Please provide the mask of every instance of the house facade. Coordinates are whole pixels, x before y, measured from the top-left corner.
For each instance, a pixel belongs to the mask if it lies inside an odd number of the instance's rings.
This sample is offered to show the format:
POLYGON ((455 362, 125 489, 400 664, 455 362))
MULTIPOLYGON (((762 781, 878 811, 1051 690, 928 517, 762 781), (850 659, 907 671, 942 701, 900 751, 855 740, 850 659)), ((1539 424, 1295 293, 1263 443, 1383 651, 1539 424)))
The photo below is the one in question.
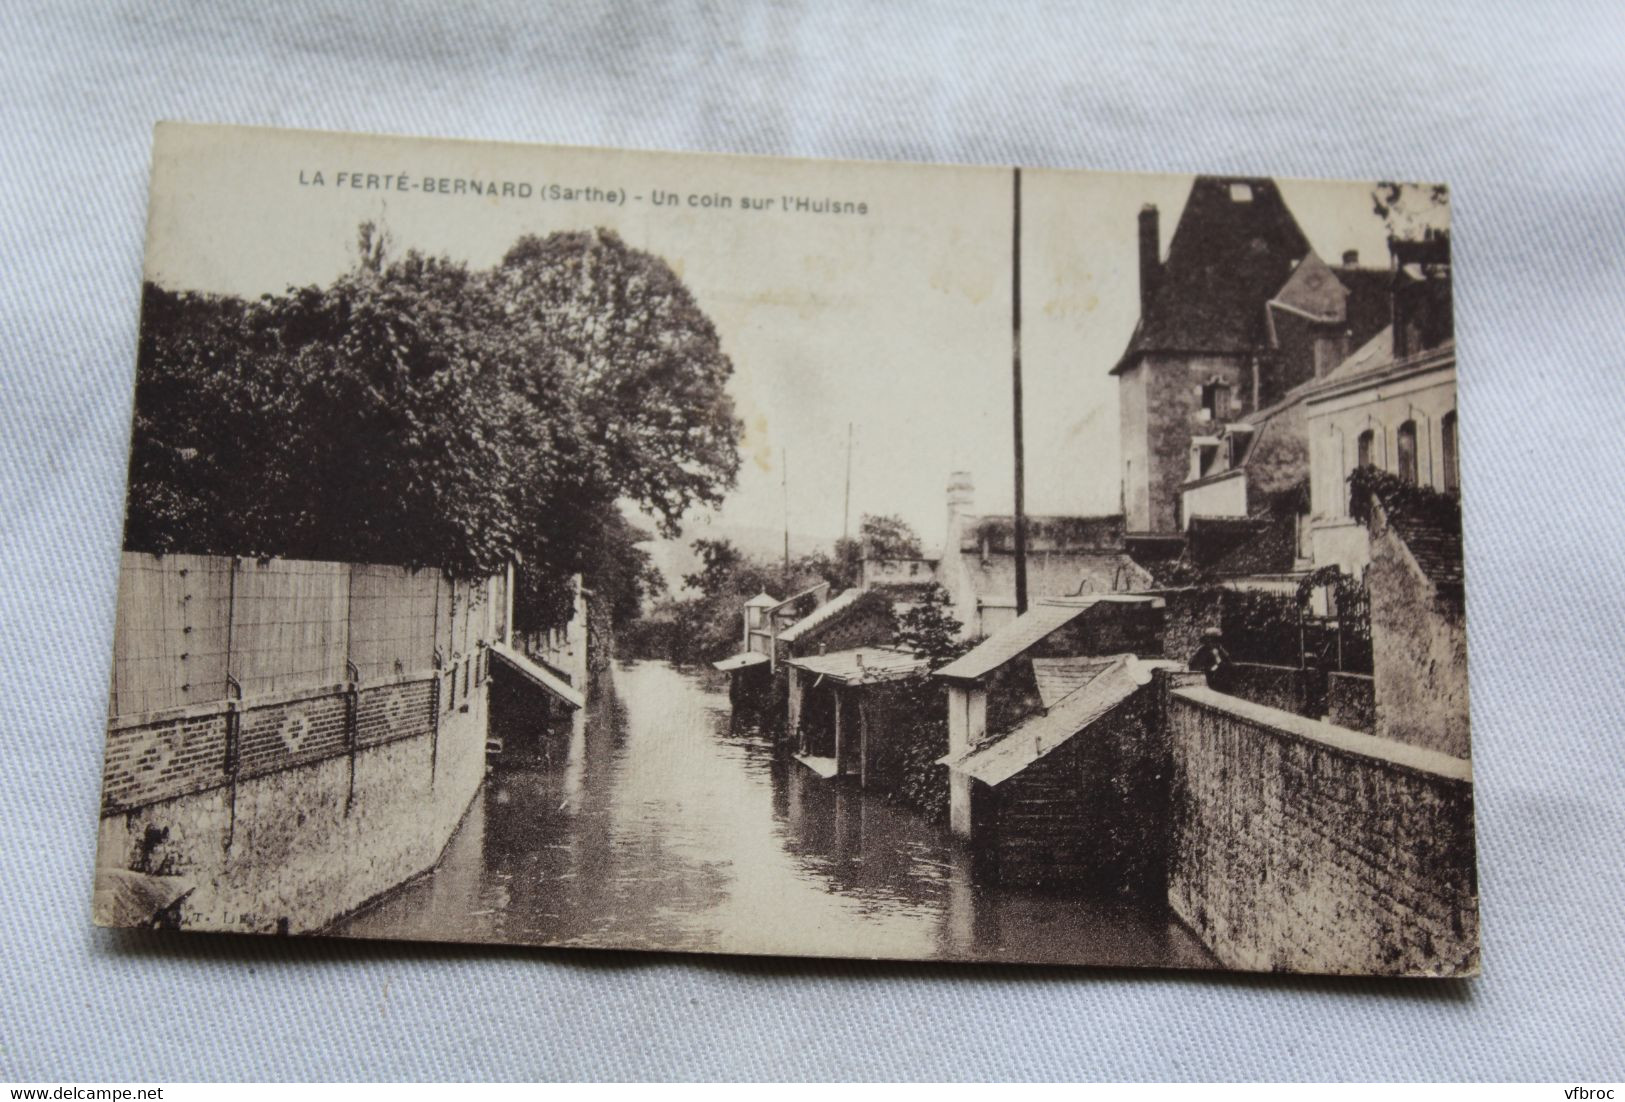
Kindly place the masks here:
MULTIPOLYGON (((942 586, 950 601, 949 612, 961 623, 966 639, 984 639, 1016 619, 1014 517, 1008 514, 981 515, 976 511, 974 481, 969 472, 959 471, 949 478, 944 540, 939 555, 907 559, 865 560, 862 567, 863 587, 888 591, 904 604, 919 591, 934 584, 942 586)), ((1150 586, 1153 578, 1128 554, 1123 515, 1029 515, 1025 518, 1027 587, 1030 601, 1136 591, 1150 586)))
POLYGON ((1391 472, 1410 483, 1454 494, 1460 486, 1455 347, 1453 340, 1401 357, 1394 353, 1392 329, 1386 329, 1306 397, 1304 407, 1311 452, 1312 554, 1317 565, 1338 564, 1344 572, 1359 575, 1371 557, 1366 529, 1351 507, 1348 477, 1356 467, 1369 465, 1391 472))

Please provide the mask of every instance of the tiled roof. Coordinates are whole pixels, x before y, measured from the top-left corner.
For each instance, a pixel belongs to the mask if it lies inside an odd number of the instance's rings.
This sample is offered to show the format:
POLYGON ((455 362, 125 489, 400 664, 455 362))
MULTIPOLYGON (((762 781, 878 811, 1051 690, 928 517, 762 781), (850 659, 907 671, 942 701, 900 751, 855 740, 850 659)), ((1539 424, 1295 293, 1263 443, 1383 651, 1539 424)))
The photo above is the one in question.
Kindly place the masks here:
POLYGON ((994 740, 985 742, 960 755, 941 758, 940 763, 996 787, 1065 744, 1148 683, 1155 668, 1179 668, 1177 663, 1159 660, 1143 661, 1132 655, 1121 655, 1102 661, 1100 672, 1081 686, 994 740))
POLYGON ((1393 330, 1391 325, 1380 330, 1368 341, 1353 352, 1319 382, 1326 382, 1348 378, 1370 369, 1391 363, 1393 359, 1393 330))
POLYGON ((1111 665, 1113 661, 1090 657, 1061 657, 1057 658, 1033 658, 1031 662, 1042 706, 1046 709, 1053 707, 1058 701, 1087 684, 1111 665))
POLYGON ((1021 654, 1099 603, 1125 603, 1136 604, 1155 603, 1155 597, 1121 594, 1100 594, 1085 597, 1050 599, 1034 605, 1024 614, 991 635, 962 657, 936 671, 938 677, 973 680, 984 676, 1021 654))
POLYGON ((1309 252, 1310 245, 1271 179, 1203 177, 1196 178, 1162 266, 1157 289, 1113 374, 1127 367, 1140 354, 1161 351, 1212 352, 1246 352, 1263 344, 1264 304, 1285 284, 1295 264, 1309 252), (1239 188, 1251 197, 1244 202, 1235 198, 1239 188))
POLYGON ((880 683, 899 679, 928 669, 928 662, 908 652, 886 647, 865 647, 821 655, 814 655, 788 660, 788 664, 811 674, 845 684, 859 684, 880 683))

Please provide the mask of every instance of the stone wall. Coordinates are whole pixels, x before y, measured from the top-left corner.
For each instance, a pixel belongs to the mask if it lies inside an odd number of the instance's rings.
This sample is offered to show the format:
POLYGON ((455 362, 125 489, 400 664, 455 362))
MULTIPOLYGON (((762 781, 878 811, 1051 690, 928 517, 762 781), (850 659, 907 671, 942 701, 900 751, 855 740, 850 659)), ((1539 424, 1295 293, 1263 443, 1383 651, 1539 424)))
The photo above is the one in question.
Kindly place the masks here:
POLYGON ((1375 733, 1374 681, 1371 675, 1334 671, 1328 674, 1328 721, 1340 726, 1368 733, 1375 733))
POLYGON ((1220 594, 1215 589, 1193 588, 1161 591, 1165 605, 1158 643, 1160 654, 1169 659, 1187 664, 1201 645, 1203 633, 1209 629, 1220 629, 1222 622, 1222 607, 1220 594))
POLYGON ((1401 974, 1462 975, 1478 971, 1478 928, 1470 766, 1463 760, 1242 701, 1197 686, 1172 689, 1165 709, 1172 754, 1174 829, 1169 904, 1224 965, 1239 969, 1401 974))
POLYGON ((1371 623, 1375 701, 1375 734, 1460 757, 1470 756, 1465 610, 1460 594, 1440 595, 1419 570, 1407 549, 1378 511, 1371 528, 1371 562, 1366 576, 1371 596, 1371 623))
POLYGON ((1254 703, 1303 715, 1314 715, 1314 708, 1325 701, 1325 673, 1321 670, 1260 663, 1232 662, 1222 667, 1216 676, 1214 687, 1220 691, 1254 703))
MULTIPOLYGON (((1128 525, 1131 530, 1178 532, 1183 526, 1179 521, 1181 486, 1189 479, 1191 439, 1198 435, 1215 435, 1223 423, 1247 412, 1251 396, 1251 381, 1240 356, 1151 355, 1145 356, 1137 370, 1144 373, 1144 406, 1142 436, 1145 442, 1146 527, 1141 529, 1131 507, 1128 525), (1227 384, 1232 403, 1224 416, 1214 421, 1201 419, 1201 387, 1214 379, 1227 384)), ((1125 414, 1123 428, 1125 441, 1134 428, 1125 414)))

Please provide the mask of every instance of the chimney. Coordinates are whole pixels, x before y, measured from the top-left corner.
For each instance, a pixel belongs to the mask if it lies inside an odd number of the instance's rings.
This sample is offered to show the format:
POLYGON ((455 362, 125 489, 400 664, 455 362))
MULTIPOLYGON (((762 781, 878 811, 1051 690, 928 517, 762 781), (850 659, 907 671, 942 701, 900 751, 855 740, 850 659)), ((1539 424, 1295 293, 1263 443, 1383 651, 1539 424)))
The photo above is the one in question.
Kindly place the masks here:
POLYGON ((1342 254, 1342 265, 1346 268, 1354 268, 1358 266, 1359 254, 1357 250, 1349 249, 1342 254))
POLYGON ((1158 208, 1153 204, 1145 204, 1138 215, 1140 293, 1142 316, 1147 312, 1160 284, 1162 273, 1162 266, 1160 258, 1160 233, 1158 208))

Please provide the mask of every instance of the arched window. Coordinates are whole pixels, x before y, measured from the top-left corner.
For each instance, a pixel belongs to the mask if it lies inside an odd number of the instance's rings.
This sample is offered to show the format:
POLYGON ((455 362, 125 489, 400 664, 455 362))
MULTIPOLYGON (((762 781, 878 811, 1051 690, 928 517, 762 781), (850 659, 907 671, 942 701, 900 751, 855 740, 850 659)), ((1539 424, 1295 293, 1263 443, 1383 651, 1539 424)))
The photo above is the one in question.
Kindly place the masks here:
MULTIPOLYGON (((1356 443, 1356 468, 1371 466, 1375 461, 1374 447, 1375 441, 1374 430, 1368 429, 1359 434, 1356 443)), ((1364 516, 1366 501, 1351 489, 1349 500, 1349 514, 1357 517, 1364 516)))
POLYGON ((1452 493, 1459 493, 1459 458, 1457 436, 1457 413, 1453 410, 1444 415, 1441 421, 1441 457, 1442 461, 1443 489, 1452 493))
POLYGON ((1399 427, 1396 435, 1397 473, 1402 480, 1415 485, 1418 481, 1417 431, 1415 420, 1408 420, 1399 427))

